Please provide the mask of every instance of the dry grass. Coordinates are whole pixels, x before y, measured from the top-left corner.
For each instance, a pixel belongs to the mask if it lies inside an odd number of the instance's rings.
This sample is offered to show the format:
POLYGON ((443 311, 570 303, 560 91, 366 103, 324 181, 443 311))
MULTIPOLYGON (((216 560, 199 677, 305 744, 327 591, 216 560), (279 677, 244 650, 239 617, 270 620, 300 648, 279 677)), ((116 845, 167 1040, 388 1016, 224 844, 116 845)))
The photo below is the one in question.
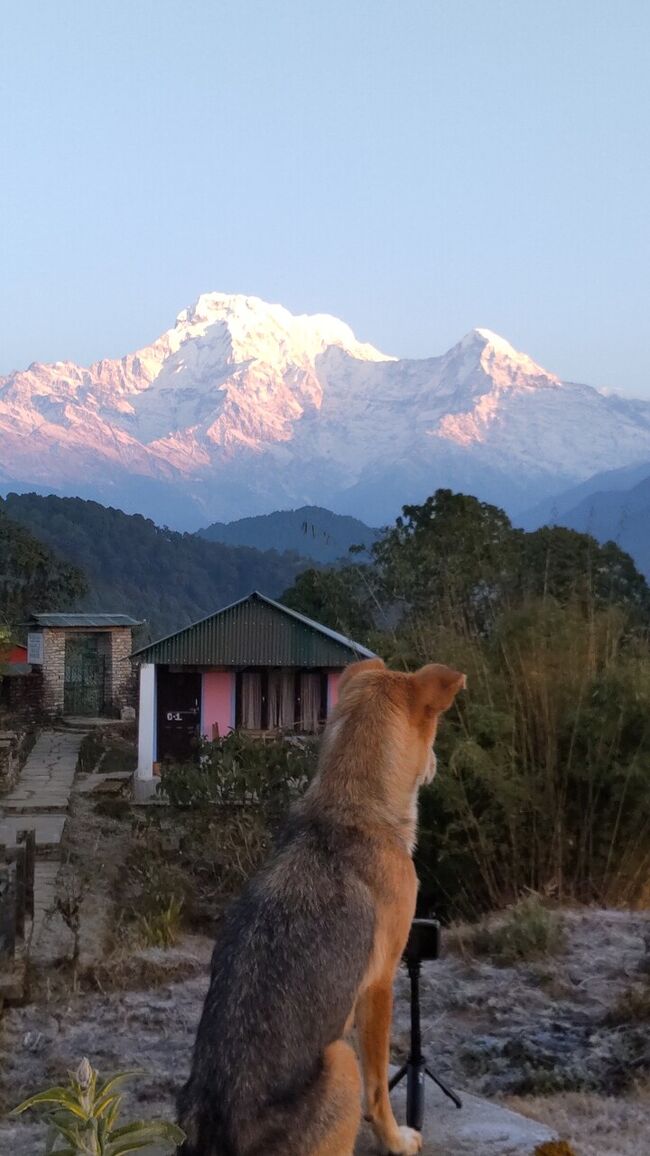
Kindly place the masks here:
POLYGON ((608 1014, 605 1021, 608 1025, 613 1026, 630 1023, 650 1023, 650 976, 644 983, 630 987, 620 998, 608 1014))
POLYGON ((486 957, 495 963, 505 966, 542 958, 557 954, 564 947, 565 938, 562 920, 557 913, 544 906, 539 896, 530 895, 508 909, 505 914, 496 919, 492 918, 484 920, 476 925, 457 927, 448 933, 447 940, 451 948, 466 956, 486 957))
POLYGON ((594 1093, 567 1093, 543 1097, 508 1097, 504 1103, 512 1109, 548 1125, 565 1138, 577 1156, 645 1156, 649 1149, 648 1140, 650 1133, 650 1081, 637 1086, 631 1094, 623 1097, 611 1097, 594 1093))

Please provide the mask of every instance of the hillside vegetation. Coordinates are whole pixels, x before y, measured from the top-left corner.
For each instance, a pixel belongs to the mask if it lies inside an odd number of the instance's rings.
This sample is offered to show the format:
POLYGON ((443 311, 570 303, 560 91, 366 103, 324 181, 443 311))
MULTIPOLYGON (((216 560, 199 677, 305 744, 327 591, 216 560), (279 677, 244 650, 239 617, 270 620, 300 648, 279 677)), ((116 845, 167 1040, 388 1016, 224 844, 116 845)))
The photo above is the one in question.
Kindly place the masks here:
POLYGON ((129 613, 147 623, 143 638, 166 634, 208 614, 258 588, 271 596, 279 594, 306 564, 295 555, 230 546, 158 527, 149 519, 81 499, 11 493, 0 505, 3 514, 26 529, 40 544, 53 578, 48 587, 28 597, 32 609, 62 609, 62 601, 54 578, 56 574, 83 571, 87 581, 74 591, 74 609, 129 613))
POLYGON ((260 516, 244 518, 228 523, 216 522, 198 532, 200 537, 233 545, 245 545, 264 550, 271 549, 294 552, 322 563, 332 563, 346 557, 351 547, 364 546, 369 549, 379 536, 379 532, 354 517, 338 514, 319 506, 304 506, 294 510, 283 510, 260 516))
POLYGON ((64 610, 72 607, 85 597, 88 583, 80 569, 57 556, 23 526, 7 516, 4 504, 0 499, 0 636, 7 635, 23 621, 30 611, 47 609, 53 607, 64 610))
POLYGON ((316 616, 333 628, 354 633, 396 668, 411 669, 429 661, 444 661, 467 673, 469 689, 446 718, 437 742, 440 771, 433 785, 422 792, 418 857, 422 904, 446 914, 470 916, 536 891, 561 900, 647 901, 650 870, 650 703, 649 590, 630 558, 612 543, 601 546, 590 536, 562 528, 545 528, 530 534, 515 530, 501 509, 442 489, 420 506, 408 506, 391 531, 375 545, 370 565, 303 573, 283 597, 287 605, 316 616))

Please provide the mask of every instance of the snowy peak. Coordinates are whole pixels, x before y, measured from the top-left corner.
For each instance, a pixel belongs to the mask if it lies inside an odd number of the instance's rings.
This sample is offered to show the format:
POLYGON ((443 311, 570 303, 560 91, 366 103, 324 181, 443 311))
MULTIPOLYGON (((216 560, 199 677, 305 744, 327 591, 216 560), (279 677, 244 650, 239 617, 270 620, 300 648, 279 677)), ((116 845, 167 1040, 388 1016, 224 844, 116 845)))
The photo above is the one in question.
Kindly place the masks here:
POLYGON ((559 378, 534 362, 528 355, 517 350, 506 339, 486 328, 477 328, 470 331, 445 357, 461 361, 465 365, 467 374, 479 369, 491 380, 492 386, 498 389, 521 388, 542 388, 549 385, 556 387, 562 384, 559 378))
POLYGON ((477 327, 444 354, 421 359, 396 359, 357 339, 347 323, 327 314, 299 315, 254 296, 214 292, 201 294, 158 339, 123 358, 101 360, 86 368, 64 360, 51 365, 36 364, 0 380, 0 432, 3 476, 10 482, 101 498, 168 523, 171 507, 189 511, 183 527, 318 503, 378 525, 392 518, 402 504, 423 499, 440 485, 466 491, 512 509, 525 508, 598 472, 650 459, 650 404, 607 397, 589 387, 564 383, 492 330, 477 327), (168 508, 158 508, 162 486, 168 508))
POLYGON ((228 336, 234 361, 260 360, 271 364, 281 362, 314 362, 315 358, 332 345, 361 361, 383 361, 392 359, 372 346, 358 341, 348 324, 328 314, 293 315, 281 305, 268 303, 257 297, 213 292, 201 295, 193 305, 178 314, 175 330, 166 335, 176 347, 191 338, 205 336, 213 340, 217 332, 228 336))

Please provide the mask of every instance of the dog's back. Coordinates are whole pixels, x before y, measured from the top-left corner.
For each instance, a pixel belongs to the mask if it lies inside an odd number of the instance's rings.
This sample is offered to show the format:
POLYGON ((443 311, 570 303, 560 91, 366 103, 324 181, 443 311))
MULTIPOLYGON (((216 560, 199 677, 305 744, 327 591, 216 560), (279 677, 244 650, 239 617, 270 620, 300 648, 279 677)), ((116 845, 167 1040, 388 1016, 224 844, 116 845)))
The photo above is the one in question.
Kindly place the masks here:
POLYGON ((191 1075, 179 1098, 179 1121, 188 1138, 182 1152, 189 1156, 299 1156, 309 1150, 311 1139, 323 1126, 320 1085, 326 1048, 342 1036, 372 950, 375 910, 367 881, 373 858, 372 842, 341 816, 310 807, 308 800, 295 809, 277 852, 265 870, 252 881, 227 914, 213 954, 211 982, 198 1031, 191 1075))

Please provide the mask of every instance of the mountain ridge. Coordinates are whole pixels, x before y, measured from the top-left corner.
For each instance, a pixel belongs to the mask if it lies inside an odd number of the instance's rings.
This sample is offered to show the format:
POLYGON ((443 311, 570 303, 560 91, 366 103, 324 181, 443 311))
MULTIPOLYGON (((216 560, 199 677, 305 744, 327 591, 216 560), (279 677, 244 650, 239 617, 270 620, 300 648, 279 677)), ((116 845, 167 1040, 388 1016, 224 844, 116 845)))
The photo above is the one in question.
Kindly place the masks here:
POLYGON ((398 359, 356 339, 348 324, 327 314, 299 315, 251 296, 207 292, 178 314, 174 327, 134 353, 82 367, 70 361, 35 363, 0 379, 0 435, 4 441, 3 489, 49 488, 61 494, 80 493, 187 529, 303 505, 324 506, 377 525, 392 519, 404 501, 420 501, 440 485, 477 494, 516 513, 597 473, 650 457, 650 403, 604 395, 586 385, 566 383, 487 328, 474 329, 443 355, 421 359, 398 359))
POLYGON ((236 546, 249 546, 262 550, 292 551, 323 564, 333 563, 348 558, 350 547, 363 545, 367 550, 360 553, 363 560, 369 556, 367 552, 380 535, 379 531, 348 515, 339 515, 322 507, 305 506, 294 510, 274 511, 268 514, 236 520, 229 523, 215 523, 198 531, 198 535, 210 541, 217 541, 236 546))

